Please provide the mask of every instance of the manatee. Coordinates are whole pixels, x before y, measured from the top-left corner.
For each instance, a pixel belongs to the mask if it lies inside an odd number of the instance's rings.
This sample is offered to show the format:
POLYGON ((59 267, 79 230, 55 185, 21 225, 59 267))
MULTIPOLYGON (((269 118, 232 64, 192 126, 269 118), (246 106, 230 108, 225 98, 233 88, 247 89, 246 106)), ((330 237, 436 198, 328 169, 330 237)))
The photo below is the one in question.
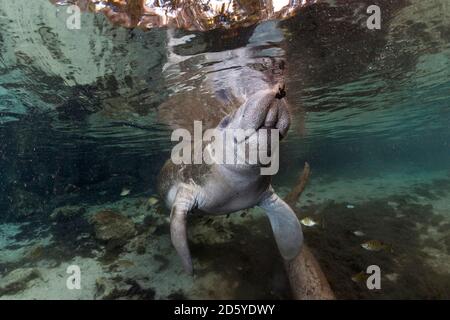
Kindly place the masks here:
MULTIPOLYGON (((221 163, 213 158, 210 164, 175 164, 170 158, 165 164, 160 173, 158 181, 158 190, 161 197, 171 211, 170 218, 170 232, 172 243, 181 259, 184 269, 190 274, 194 273, 187 238, 187 218, 188 214, 217 215, 224 215, 256 206, 261 207, 268 216, 278 248, 283 258, 287 261, 294 259, 299 254, 303 241, 302 229, 297 217, 293 211, 275 192, 271 185, 271 175, 261 175, 261 168, 265 166, 259 159, 255 162, 245 161, 238 164, 221 163)), ((248 139, 234 139, 231 144, 247 143, 250 148, 261 145, 261 141, 270 141, 269 134, 278 134, 280 140, 286 136, 290 125, 290 115, 283 84, 278 84, 269 89, 259 91, 252 95, 236 110, 223 118, 216 128, 217 132, 222 133, 229 129, 237 129, 254 130, 255 134, 248 139)), ((269 153, 274 152, 272 144, 268 143, 266 147, 269 153)))

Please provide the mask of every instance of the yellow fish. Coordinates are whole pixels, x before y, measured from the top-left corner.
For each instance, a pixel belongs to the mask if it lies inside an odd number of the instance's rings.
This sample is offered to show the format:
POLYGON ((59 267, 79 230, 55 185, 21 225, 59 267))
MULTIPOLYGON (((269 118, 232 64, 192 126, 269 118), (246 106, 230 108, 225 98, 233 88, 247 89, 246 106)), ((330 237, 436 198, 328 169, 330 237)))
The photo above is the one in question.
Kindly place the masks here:
POLYGON ((159 201, 158 199, 154 197, 150 197, 147 202, 148 205, 152 206, 158 203, 159 201))
POLYGON ((361 244, 361 247, 369 251, 376 251, 387 250, 392 251, 392 246, 381 241, 377 240, 370 240, 366 242, 361 244))
POLYGON ((311 218, 310 217, 306 217, 301 220, 300 219, 300 223, 306 226, 311 227, 317 225, 318 223, 311 218))

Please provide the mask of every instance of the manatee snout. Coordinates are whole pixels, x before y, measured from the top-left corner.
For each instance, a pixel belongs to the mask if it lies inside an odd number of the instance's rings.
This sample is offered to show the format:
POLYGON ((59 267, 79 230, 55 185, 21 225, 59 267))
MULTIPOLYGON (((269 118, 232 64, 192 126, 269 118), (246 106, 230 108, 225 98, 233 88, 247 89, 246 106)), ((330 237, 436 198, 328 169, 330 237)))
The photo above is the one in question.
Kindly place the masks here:
POLYGON ((262 90, 249 97, 247 101, 239 108, 235 114, 230 116, 231 118, 225 120, 227 127, 235 129, 251 129, 258 130, 263 128, 266 129, 275 129, 279 130, 280 137, 284 138, 287 134, 290 124, 290 119, 289 108, 285 97, 286 93, 284 84, 279 84, 272 89, 262 90))

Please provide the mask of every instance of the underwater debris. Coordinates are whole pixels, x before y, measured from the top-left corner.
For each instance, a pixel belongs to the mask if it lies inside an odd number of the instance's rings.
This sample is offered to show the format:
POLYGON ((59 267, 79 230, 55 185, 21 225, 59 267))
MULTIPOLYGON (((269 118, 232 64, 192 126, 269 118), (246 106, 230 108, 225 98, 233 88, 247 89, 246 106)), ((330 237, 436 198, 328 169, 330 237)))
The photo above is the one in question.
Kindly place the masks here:
POLYGON ((34 268, 20 268, 12 271, 4 277, 0 279, 0 296, 4 295, 13 294, 21 291, 27 288, 29 284, 29 282, 37 278, 41 277, 39 270, 34 268))
POLYGON ((370 240, 366 242, 361 244, 361 247, 369 251, 378 251, 385 250, 392 251, 392 245, 386 244, 381 241, 377 240, 370 240))
POLYGON ((300 221, 301 224, 305 226, 312 227, 318 224, 318 223, 311 218, 310 217, 306 217, 301 220, 300 221))

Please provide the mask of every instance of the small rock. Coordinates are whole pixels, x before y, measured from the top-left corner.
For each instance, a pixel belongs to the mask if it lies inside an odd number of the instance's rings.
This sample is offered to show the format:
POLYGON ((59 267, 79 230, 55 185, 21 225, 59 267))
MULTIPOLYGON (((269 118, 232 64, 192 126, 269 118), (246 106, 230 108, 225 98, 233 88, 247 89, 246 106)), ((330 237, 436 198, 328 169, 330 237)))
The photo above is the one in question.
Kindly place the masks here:
POLYGON ((4 277, 0 279, 0 296, 14 294, 23 290, 27 288, 29 282, 41 276, 39 271, 34 268, 20 268, 14 270, 4 277))

